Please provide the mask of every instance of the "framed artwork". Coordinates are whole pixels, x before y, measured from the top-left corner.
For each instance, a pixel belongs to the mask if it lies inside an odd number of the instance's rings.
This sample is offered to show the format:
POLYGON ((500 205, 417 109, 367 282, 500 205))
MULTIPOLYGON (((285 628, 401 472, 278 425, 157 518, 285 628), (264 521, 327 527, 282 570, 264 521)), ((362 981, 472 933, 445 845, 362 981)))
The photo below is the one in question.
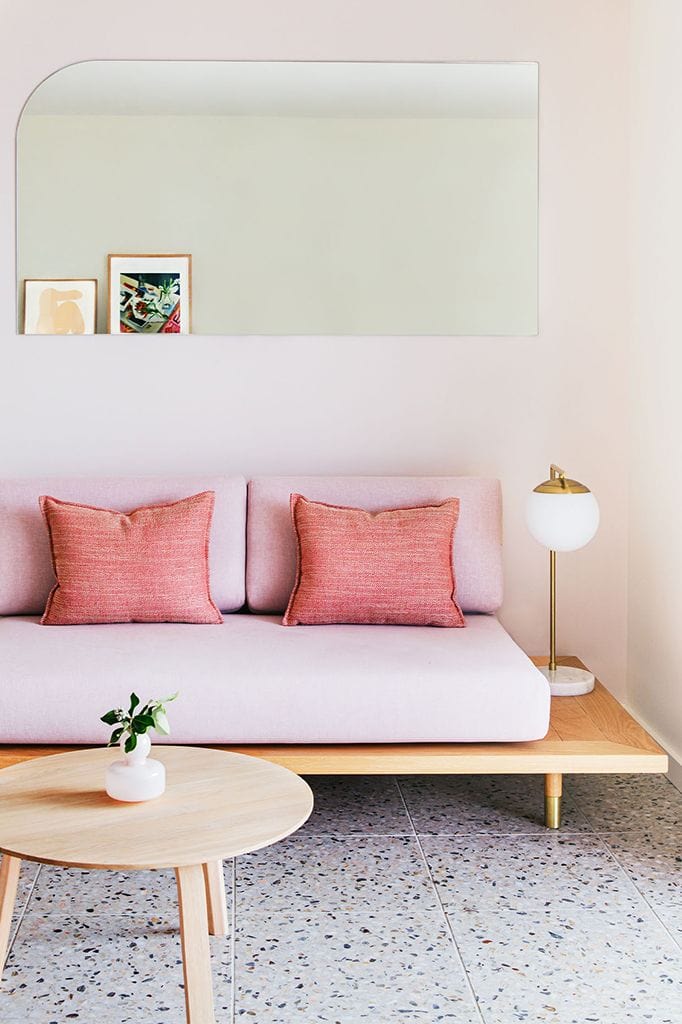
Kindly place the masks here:
POLYGON ((23 330, 26 335, 59 335, 96 334, 97 300, 97 279, 57 278, 53 279, 24 279, 24 307, 23 330))
POLYGON ((109 274, 109 331, 113 334, 139 333, 144 334, 191 333, 191 254, 110 254, 108 258, 109 274))

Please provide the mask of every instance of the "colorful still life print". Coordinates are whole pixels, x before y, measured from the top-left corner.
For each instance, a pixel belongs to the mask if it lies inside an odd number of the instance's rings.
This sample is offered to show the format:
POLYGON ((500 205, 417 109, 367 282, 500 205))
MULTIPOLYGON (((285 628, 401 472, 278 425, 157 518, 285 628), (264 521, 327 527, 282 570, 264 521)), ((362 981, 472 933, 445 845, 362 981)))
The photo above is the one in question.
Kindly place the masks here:
POLYGON ((181 295, 180 274, 175 272, 151 273, 119 274, 120 292, 120 305, 119 320, 121 333, 181 333, 181 295))

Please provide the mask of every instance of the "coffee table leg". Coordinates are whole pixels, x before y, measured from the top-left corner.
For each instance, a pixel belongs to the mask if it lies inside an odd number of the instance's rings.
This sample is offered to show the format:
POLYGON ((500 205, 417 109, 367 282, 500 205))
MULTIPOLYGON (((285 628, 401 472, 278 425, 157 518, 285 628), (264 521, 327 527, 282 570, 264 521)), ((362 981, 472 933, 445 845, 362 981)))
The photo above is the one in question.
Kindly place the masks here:
POLYGON ((219 860, 203 864, 208 914, 208 926, 209 934, 216 936, 225 936, 228 932, 228 922, 225 887, 223 868, 223 862, 219 860))
POLYGON ((187 1024, 215 1024, 208 930, 206 891, 202 864, 175 868, 178 893, 183 962, 187 1024))
POLYGON ((0 860, 0 977, 4 967, 10 935, 12 917, 17 893, 21 863, 21 859, 7 855, 3 855, 0 860))

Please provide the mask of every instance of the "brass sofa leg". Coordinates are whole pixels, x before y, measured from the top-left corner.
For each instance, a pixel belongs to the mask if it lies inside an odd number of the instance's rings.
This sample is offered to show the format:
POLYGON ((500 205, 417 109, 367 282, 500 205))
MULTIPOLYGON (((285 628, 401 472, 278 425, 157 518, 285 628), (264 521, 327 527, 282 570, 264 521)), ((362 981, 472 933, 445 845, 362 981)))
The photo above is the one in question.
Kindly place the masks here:
POLYGON ((559 829, 561 824, 562 777, 562 773, 549 773, 545 775, 545 827, 552 829, 559 829))

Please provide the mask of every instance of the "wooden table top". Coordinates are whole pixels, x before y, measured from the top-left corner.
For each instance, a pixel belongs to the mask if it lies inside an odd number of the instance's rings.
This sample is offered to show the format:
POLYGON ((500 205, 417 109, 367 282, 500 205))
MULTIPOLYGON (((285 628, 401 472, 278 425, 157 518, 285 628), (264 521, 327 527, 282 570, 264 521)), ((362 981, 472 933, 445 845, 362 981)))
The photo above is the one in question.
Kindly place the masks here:
POLYGON ((83 868, 139 869, 180 867, 233 857, 272 844, 297 830, 311 814, 314 796, 306 782, 289 770, 259 758, 212 749, 161 745, 152 749, 152 756, 166 765, 167 787, 163 797, 140 803, 119 803, 108 797, 104 789, 106 767, 121 755, 117 749, 85 749, 28 761, 13 766, 0 772, 0 851, 22 859, 83 868))

